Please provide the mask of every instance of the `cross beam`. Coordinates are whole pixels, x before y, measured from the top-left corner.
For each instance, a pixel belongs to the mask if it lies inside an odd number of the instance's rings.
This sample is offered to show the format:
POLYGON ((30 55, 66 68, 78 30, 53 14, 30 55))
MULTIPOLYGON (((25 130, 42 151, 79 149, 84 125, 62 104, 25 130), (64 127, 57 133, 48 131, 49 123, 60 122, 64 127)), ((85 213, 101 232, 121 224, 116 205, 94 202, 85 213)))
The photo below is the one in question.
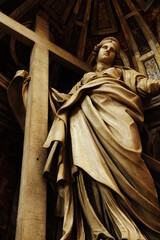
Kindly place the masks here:
MULTIPOLYGON (((36 43, 35 43, 32 50, 30 61, 30 72, 31 80, 29 85, 27 101, 25 124, 24 138, 23 155, 22 162, 21 179, 17 219, 16 230, 16 240, 46 240, 46 182, 42 176, 42 174, 47 156, 47 151, 42 147, 47 136, 48 132, 48 102, 49 56, 49 52, 44 46, 40 46, 36 43)), ((35 30, 37 34, 41 34, 45 39, 49 39, 49 28, 48 23, 38 16, 36 18, 36 28, 35 30)))
POLYGON ((30 72, 31 80, 29 88, 25 124, 24 142, 23 151, 21 181, 19 202, 16 233, 16 240, 28 240, 26 239, 35 240, 45 240, 46 232, 46 184, 42 176, 43 169, 47 154, 46 150, 42 148, 44 142, 47 136, 48 130, 47 131, 48 123, 48 98, 49 50, 54 54, 54 59, 74 71, 81 73, 89 71, 90 69, 88 65, 71 54, 49 41, 48 23, 38 16, 36 19, 36 33, 11 18, 0 12, 0 29, 26 44, 33 47, 30 62, 30 72))
MULTIPOLYGON (((34 5, 38 3, 39 0, 27 0, 24 2, 12 12, 9 16, 13 19, 14 19, 18 20, 28 12, 34 5)), ((0 41, 5 35, 5 33, 4 33, 0 31, 0 41)))
POLYGON ((0 28, 6 33, 14 37, 20 41, 24 42, 23 43, 32 47, 34 43, 39 44, 37 45, 44 47, 45 45, 45 48, 53 53, 55 61, 59 62, 63 65, 69 68, 74 71, 82 74, 86 72, 90 71, 90 67, 87 64, 68 52, 58 46, 50 41, 44 38, 37 33, 34 32, 6 15, 4 13, 0 12, 0 28))
POLYGON ((46 150, 42 147, 48 133, 47 126, 48 128, 48 98, 49 50, 54 54, 54 59, 74 71, 80 73, 88 72, 90 69, 88 65, 71 54, 49 41, 49 30, 48 23, 38 16, 36 19, 36 31, 34 32, 1 12, 0 13, 0 29, 27 45, 33 47, 30 62, 30 72, 31 80, 29 88, 25 124, 24 140, 23 153, 20 192, 16 232, 16 240, 28 240, 26 239, 35 240, 45 240, 46 232, 46 184, 42 176, 43 169, 47 154, 46 150))

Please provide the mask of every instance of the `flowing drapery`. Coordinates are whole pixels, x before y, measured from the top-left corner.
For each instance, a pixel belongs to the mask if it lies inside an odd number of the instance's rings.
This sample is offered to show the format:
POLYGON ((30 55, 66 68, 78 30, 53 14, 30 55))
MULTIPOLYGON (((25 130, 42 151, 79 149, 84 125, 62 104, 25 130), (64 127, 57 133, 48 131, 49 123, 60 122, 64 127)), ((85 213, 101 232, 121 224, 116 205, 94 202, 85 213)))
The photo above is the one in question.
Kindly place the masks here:
MULTIPOLYGON (((139 132, 143 124, 143 113, 141 101, 138 95, 143 96, 158 94, 160 87, 159 80, 149 80, 142 75, 131 69, 115 67, 106 70, 102 73, 97 73, 93 72, 85 74, 81 81, 76 84, 68 94, 64 94, 60 93, 54 89, 50 89, 49 95, 53 119, 53 123, 51 127, 46 141, 44 147, 49 148, 49 152, 48 159, 45 166, 44 173, 58 193, 56 209, 56 215, 63 217, 63 230, 61 240, 68 239, 86 240, 95 239, 125 239, 136 240, 141 239, 158 240, 160 235, 160 212, 157 193, 153 179, 143 159, 141 142, 139 132)), ((22 100, 23 96, 24 106, 27 98, 27 91, 30 79, 28 75, 25 71, 20 71, 10 85, 8 91, 8 96, 10 104, 22 128, 24 127, 24 116, 25 112, 22 100), (21 94, 16 96, 17 92, 21 94)), ((149 158, 147 165, 153 167, 158 172, 160 168, 159 163, 154 160, 154 165, 149 158)))
POLYGON ((56 184, 59 195, 58 201, 62 204, 57 204, 57 208, 64 206, 62 215, 64 215, 63 232, 62 239, 73 239, 73 229, 76 224, 77 230, 77 239, 86 239, 86 229, 85 222, 90 232, 90 239, 96 239, 104 237, 106 239, 159 239, 160 229, 160 212, 158 200, 154 182, 150 173, 144 161, 141 156, 142 149, 139 131, 143 122, 143 113, 141 101, 137 94, 143 95, 154 94, 159 91, 158 81, 151 81, 148 83, 146 78, 135 71, 130 69, 111 68, 107 70, 102 74, 90 73, 85 74, 83 78, 70 92, 65 98, 59 93, 53 89, 51 91, 52 105, 54 106, 55 118, 46 141, 43 147, 52 147, 44 172, 49 175, 56 184), (60 103, 63 104, 56 113, 55 106, 60 103))

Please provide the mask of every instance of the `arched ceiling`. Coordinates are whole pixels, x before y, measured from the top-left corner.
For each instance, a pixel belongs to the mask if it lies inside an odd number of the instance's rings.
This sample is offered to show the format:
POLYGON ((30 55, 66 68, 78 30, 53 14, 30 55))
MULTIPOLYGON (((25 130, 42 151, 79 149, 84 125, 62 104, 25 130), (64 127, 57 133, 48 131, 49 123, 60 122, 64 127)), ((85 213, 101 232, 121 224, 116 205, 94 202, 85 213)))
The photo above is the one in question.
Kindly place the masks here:
MULTIPOLYGON (((131 10, 125 2, 130 2, 141 15, 159 42, 157 27, 157 19, 160 12, 160 5, 158 0, 153 1, 141 0, 124 1, 116 0, 87 0, 89 1, 81 0, 43 0, 25 1, 19 0, 15 1, 7 0, 2 0, 0 4, 1 11, 17 20, 28 27, 33 29, 36 13, 39 12, 44 18, 48 18, 50 23, 50 33, 51 41, 54 41, 58 45, 80 58, 86 61, 94 45, 104 37, 112 35, 118 38, 123 50, 129 58, 131 66, 133 66, 132 54, 133 54, 127 41, 120 18, 117 8, 117 3, 119 4, 124 14, 129 14, 131 10), (23 6, 26 2, 26 7, 23 6)), ((16 68, 28 67, 29 61, 30 50, 21 43, 18 43, 14 40, 5 35, 1 34, 0 36, 1 46, 1 55, 4 61, 0 69, 0 71, 10 78, 12 78, 16 68), (5 68, 7 63, 7 69, 5 68)), ((145 51, 144 38, 138 38, 143 52, 145 51)), ((131 27, 135 28, 135 34, 140 29, 136 28, 136 24, 131 22, 131 27)))

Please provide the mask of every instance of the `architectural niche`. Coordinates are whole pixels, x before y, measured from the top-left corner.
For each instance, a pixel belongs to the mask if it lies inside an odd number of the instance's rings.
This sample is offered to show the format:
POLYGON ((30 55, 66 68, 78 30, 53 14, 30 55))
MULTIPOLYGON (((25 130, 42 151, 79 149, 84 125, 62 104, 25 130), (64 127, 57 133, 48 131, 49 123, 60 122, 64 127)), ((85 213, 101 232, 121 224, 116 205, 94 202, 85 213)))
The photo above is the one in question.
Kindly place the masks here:
MULTIPOLYGON (((77 80, 81 77, 83 73, 89 70, 86 61, 94 45, 104 37, 112 35, 118 38, 122 47, 120 54, 120 63, 128 67, 132 67, 149 77, 160 79, 160 14, 157 14, 156 19, 157 26, 153 29, 148 26, 149 20, 145 22, 143 17, 147 18, 148 14, 156 8, 158 1, 140 0, 133 1, 129 0, 87 0, 40 0, 12 1, 13 9, 7 7, 8 0, 1 0, 0 5, 2 12, 0 15, 0 50, 2 62, 0 68, 0 132, 1 136, 0 177, 0 239, 4 240, 15 239, 16 220, 19 191, 20 171, 22 155, 23 133, 9 106, 7 98, 7 92, 8 86, 17 70, 21 68, 30 70, 33 79, 36 74, 33 70, 33 64, 38 63, 40 55, 44 66, 43 67, 38 65, 37 72, 41 72, 34 86, 31 85, 33 92, 36 92, 37 86, 41 87, 37 96, 41 99, 40 91, 45 91, 46 97, 48 90, 46 86, 51 85, 62 91, 67 92, 77 80), (39 24, 48 29, 43 32, 39 32, 37 37, 34 27, 30 30, 30 23, 39 24), (37 44, 42 43, 48 49, 45 52, 37 50, 37 44), (44 55, 47 59, 50 57, 49 61, 44 59, 44 55), (11 19, 4 15, 5 12, 11 19), (44 78, 47 82, 43 85, 44 78), (15 2, 20 2, 17 6, 15 2), (4 25, 9 22, 9 26, 4 25), (27 22, 24 27, 23 22, 27 22), (22 60, 26 57, 24 63, 22 60), (31 60, 30 53, 32 51, 31 60), (67 61, 71 58, 71 62, 67 61)), ((153 154, 156 158, 160 160, 160 96, 144 102, 145 116, 145 122, 152 136, 155 150, 153 154)), ((35 224, 35 229, 42 231, 44 238, 47 225, 47 240, 59 238, 60 234, 61 219, 57 225, 50 211, 46 210, 46 199, 43 195, 47 190, 43 181, 43 189, 37 190, 36 194, 41 194, 43 209, 40 215, 37 210, 37 218, 41 225, 35 224)), ((36 158, 35 165, 35 170, 27 178, 36 177, 42 168, 41 161, 37 156, 33 156, 36 158)), ((26 126, 26 131, 29 137, 28 129, 30 124, 34 124, 30 116, 26 126)), ((48 197, 47 203, 54 212, 54 205, 48 197)), ((46 121, 42 127, 46 135, 47 130, 46 121)), ((21 198, 21 214, 24 210, 23 199, 21 198)), ((48 115, 44 107, 44 113, 40 107, 41 115, 48 115)), ((48 195, 53 197, 48 186, 48 195)), ((27 189, 29 197, 33 197, 27 189)), ((21 229, 17 229, 18 233, 21 234, 21 229)), ((21 221, 20 214, 17 220, 21 221)), ((23 222, 18 225, 23 227, 23 222)), ((30 200, 26 199, 27 205, 30 200)), ((44 139, 41 139, 41 146, 44 139)), ((46 107, 49 102, 45 102, 46 107)), ((25 168, 30 168, 27 164, 25 168)), ((36 210, 38 204, 34 206, 36 210)), ((23 171, 22 176, 26 175, 23 171)), ((32 136, 35 142, 35 136, 32 136)), ((29 141, 29 138, 24 142, 29 141)), ((24 150, 27 151, 25 146, 24 150)))

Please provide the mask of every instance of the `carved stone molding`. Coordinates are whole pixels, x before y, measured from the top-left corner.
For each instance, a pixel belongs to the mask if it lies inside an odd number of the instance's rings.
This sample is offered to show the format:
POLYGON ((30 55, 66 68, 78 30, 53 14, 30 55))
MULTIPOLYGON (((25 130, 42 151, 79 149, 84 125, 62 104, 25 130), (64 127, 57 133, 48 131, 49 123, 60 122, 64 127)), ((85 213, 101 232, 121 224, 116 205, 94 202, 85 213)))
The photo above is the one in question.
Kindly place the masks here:
POLYGON ((65 24, 68 17, 73 6, 75 2, 75 0, 63 1, 65 0, 47 0, 48 1, 44 1, 42 4, 43 7, 50 16, 54 18, 57 22, 63 25, 65 24))
POLYGON ((100 1, 94 0, 94 3, 92 17, 92 28, 91 30, 93 35, 99 35, 112 34, 116 32, 117 32, 117 27, 113 13, 113 11, 111 7, 110 0, 102 0, 100 1))
POLYGON ((134 66, 135 69, 148 76, 149 78, 152 74, 152 77, 159 79, 160 73, 160 46, 156 38, 149 28, 148 26, 141 15, 138 11, 135 6, 131 0, 124 0, 122 5, 120 0, 113 0, 113 3, 120 21, 123 32, 131 54, 134 66), (155 70, 153 74, 153 69, 155 70))
POLYGON ((130 63, 128 58, 124 51, 122 50, 120 50, 120 57, 125 67, 130 67, 130 63))
POLYGON ((154 0, 136 0, 136 1, 144 12, 145 12, 149 9, 152 4, 153 4, 154 0))

